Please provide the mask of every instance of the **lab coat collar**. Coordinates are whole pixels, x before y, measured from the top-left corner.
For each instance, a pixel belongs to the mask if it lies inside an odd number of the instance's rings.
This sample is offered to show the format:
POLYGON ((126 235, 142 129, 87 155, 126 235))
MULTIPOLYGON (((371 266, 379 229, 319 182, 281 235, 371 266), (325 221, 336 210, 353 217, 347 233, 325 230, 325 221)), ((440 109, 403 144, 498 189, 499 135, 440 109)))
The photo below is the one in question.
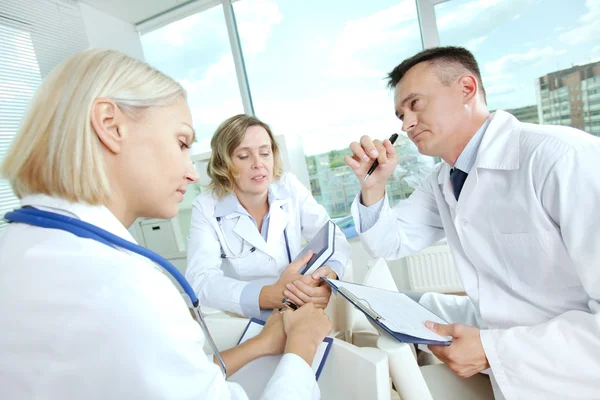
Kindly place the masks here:
POLYGON ((480 168, 502 170, 513 170, 519 168, 520 125, 518 120, 510 114, 502 110, 498 110, 490 116, 491 121, 482 140, 475 164, 475 167, 480 168))
POLYGON ((91 205, 83 203, 74 203, 67 200, 42 194, 27 195, 21 199, 20 203, 22 207, 29 206, 43 210, 58 213, 79 219, 85 222, 89 223, 116 235, 130 242, 138 244, 129 232, 107 207, 99 205, 91 205))
MULTIPOLYGON (((235 216, 235 214, 240 214, 249 216, 249 214, 239 201, 235 193, 230 193, 221 199, 217 199, 215 206, 214 217, 222 217, 229 218, 235 216)), ((268 200, 270 207, 276 204, 280 208, 281 203, 292 197, 290 193, 279 181, 273 183, 269 186, 268 193, 268 200)))

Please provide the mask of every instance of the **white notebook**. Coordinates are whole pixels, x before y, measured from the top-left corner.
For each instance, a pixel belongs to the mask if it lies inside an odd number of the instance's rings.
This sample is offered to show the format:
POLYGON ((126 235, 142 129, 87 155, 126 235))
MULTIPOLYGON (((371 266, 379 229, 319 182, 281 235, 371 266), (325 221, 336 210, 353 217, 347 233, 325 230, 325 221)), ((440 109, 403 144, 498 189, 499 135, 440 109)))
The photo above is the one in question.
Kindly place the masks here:
POLYGON ((300 272, 302 274, 311 274, 326 263, 335 251, 335 233, 336 225, 330 220, 328 220, 312 239, 302 250, 295 259, 295 260, 303 256, 310 250, 312 250, 313 255, 307 264, 300 272))
MULTIPOLYGON (((250 400, 254 399, 259 400, 270 379, 273 375, 283 355, 274 356, 270 355, 264 356, 249 363, 236 372, 235 374, 228 378, 228 381, 239 383, 244 389, 250 400)), ((317 349, 312 365, 317 381, 322 370, 332 344, 333 340, 327 337, 317 349)), ((238 344, 240 344, 260 333, 264 326, 264 322, 253 317, 248 324, 238 344)))

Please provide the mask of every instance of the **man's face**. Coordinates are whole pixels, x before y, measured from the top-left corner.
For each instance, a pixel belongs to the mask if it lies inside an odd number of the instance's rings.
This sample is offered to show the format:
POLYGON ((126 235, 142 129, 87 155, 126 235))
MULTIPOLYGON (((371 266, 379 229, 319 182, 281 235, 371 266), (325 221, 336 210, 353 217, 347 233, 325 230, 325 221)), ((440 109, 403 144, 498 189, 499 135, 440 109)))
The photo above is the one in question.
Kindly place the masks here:
POLYGON ((446 85, 440 81, 436 67, 427 62, 422 62, 409 70, 395 87, 395 106, 396 114, 403 122, 402 129, 416 145, 420 153, 425 155, 442 157, 458 145, 456 141, 460 140, 458 133, 466 121, 464 97, 459 80, 446 85))

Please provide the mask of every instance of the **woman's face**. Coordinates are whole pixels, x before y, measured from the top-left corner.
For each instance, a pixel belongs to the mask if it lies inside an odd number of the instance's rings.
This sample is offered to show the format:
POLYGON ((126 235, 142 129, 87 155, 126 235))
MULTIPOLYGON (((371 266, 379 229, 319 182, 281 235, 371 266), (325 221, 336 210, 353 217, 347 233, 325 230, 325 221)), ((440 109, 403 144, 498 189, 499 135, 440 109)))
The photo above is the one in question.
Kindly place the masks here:
POLYGON ((267 192, 269 187, 273 180, 273 174, 274 162, 271 139, 267 131, 261 126, 256 125, 248 128, 241 143, 232 153, 232 162, 238 173, 235 178, 235 190, 237 194, 261 195, 267 192))
POLYGON ((151 108, 144 117, 138 120, 129 120, 126 126, 128 140, 123 143, 119 179, 122 183, 120 192, 125 196, 125 202, 132 213, 138 217, 147 217, 168 219, 176 216, 178 212, 178 205, 183 199, 188 184, 197 182, 198 176, 190 157, 190 148, 194 139, 191 114, 184 99, 180 98, 168 106, 151 108))

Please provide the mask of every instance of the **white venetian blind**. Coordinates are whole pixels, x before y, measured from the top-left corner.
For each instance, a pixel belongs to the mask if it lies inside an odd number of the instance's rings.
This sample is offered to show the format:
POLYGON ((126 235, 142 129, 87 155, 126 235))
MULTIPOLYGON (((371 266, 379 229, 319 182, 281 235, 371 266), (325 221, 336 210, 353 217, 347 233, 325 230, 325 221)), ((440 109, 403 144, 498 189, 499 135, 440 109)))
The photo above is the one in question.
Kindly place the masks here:
MULTIPOLYGON (((88 43, 78 4, 70 0, 0 0, 0 162, 4 159, 29 104, 44 77, 64 58, 87 47, 88 43)), ((6 212, 18 207, 19 203, 6 180, 0 178, 0 231, 7 225, 2 218, 6 212)))

